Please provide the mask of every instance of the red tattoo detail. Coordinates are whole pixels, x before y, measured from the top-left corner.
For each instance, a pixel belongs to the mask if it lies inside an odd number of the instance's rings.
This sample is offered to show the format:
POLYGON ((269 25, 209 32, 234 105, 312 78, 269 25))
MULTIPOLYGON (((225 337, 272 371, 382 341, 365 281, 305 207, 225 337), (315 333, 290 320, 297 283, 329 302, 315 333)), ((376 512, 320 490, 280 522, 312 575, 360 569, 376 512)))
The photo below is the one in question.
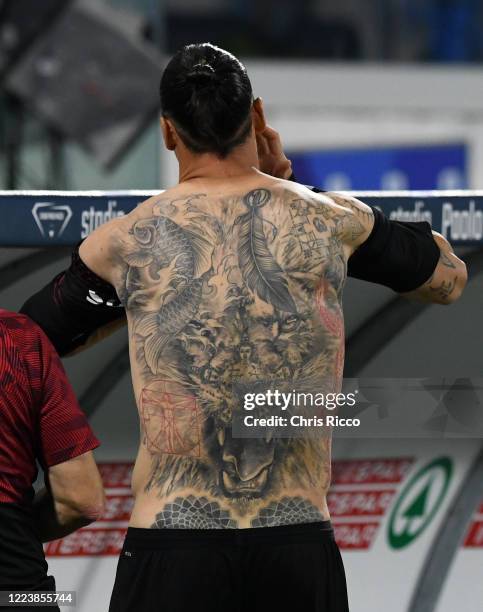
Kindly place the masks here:
POLYGON ((162 453, 196 457, 200 457, 201 453, 200 417, 198 405, 195 396, 180 393, 180 388, 169 381, 158 381, 141 392, 140 411, 145 433, 148 450, 153 453, 162 453))
POLYGON ((341 311, 335 311, 328 307, 325 300, 325 296, 329 289, 329 284, 327 279, 322 279, 316 292, 316 301, 321 321, 330 334, 334 336, 339 340, 340 344, 335 357, 335 373, 337 381, 342 382, 344 364, 345 350, 345 338, 343 317, 341 311))

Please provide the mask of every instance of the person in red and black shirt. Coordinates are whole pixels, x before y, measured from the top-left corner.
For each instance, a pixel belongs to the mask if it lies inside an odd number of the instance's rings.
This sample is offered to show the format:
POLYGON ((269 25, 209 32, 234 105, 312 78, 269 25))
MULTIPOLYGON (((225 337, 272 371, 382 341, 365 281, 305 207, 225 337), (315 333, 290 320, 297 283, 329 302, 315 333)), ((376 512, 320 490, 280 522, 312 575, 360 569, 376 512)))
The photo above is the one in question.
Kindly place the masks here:
POLYGON ((26 316, 0 310, 0 590, 12 591, 27 590, 55 591, 55 580, 48 575, 42 542, 62 537, 78 528, 95 520, 103 513, 104 495, 101 479, 91 451, 99 444, 78 404, 57 353, 41 329, 26 316), (38 475, 37 462, 45 472, 46 488, 34 496, 33 484, 38 475))

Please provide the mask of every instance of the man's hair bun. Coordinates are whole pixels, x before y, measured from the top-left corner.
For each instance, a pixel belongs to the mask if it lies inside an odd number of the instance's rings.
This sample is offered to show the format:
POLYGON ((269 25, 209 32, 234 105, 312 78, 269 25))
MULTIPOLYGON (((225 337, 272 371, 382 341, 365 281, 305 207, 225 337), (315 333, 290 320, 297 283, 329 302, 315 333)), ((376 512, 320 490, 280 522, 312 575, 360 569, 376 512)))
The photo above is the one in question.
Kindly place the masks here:
POLYGON ((194 65, 190 71, 186 75, 188 80, 195 83, 200 84, 209 84, 215 79, 216 75, 215 69, 208 63, 199 63, 194 65))

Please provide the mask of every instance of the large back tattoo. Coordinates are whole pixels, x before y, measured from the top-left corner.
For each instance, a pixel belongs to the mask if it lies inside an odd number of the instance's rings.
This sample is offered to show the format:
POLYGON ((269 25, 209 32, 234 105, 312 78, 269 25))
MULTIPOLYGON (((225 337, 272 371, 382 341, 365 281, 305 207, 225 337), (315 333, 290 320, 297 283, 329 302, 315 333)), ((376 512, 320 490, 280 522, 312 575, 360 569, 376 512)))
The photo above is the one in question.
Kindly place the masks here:
POLYGON ((122 258, 122 273, 117 290, 129 314, 131 354, 143 382, 137 396, 143 443, 151 458, 152 466, 145 490, 160 497, 160 510, 152 527, 203 528, 236 528, 243 517, 254 527, 322 520, 319 509, 303 492, 326 490, 330 479, 330 439, 234 438, 231 431, 232 417, 243 408, 233 386, 283 380, 291 384, 303 379, 316 387, 319 380, 331 380, 334 391, 340 386, 344 359, 344 335, 341 297, 346 275, 345 239, 355 239, 365 230, 355 216, 347 216, 340 208, 280 187, 273 189, 260 188, 243 195, 215 199, 199 193, 177 200, 164 195, 142 213, 116 247, 122 258))

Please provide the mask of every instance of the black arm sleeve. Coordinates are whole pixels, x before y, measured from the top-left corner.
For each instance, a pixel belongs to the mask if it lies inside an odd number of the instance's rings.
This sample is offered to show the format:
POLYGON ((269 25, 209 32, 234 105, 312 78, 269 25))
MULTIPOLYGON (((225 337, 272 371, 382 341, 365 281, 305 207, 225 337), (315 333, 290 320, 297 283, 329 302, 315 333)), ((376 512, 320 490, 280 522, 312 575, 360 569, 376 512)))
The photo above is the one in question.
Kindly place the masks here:
POLYGON ((82 261, 79 255, 79 246, 73 252, 70 268, 58 275, 45 287, 26 301, 19 312, 28 316, 42 328, 61 356, 69 353, 85 343, 94 332, 108 324, 125 317, 125 312, 118 298, 114 287, 93 273, 82 261))
MULTIPOLYGON (((415 290, 425 283, 434 272, 440 257, 440 250, 433 238, 430 225, 426 222, 405 222, 390 220, 377 208, 371 207, 374 213, 375 221, 374 227, 367 241, 356 250, 348 260, 348 276, 362 280, 386 286, 399 293, 403 293, 415 290)), ((326 193, 316 187, 309 187, 314 193, 326 193)), ((290 180, 296 180, 293 173, 290 180)))
POLYGON ((426 222, 403 222, 389 220, 381 211, 373 207, 375 222, 374 227, 368 239, 353 253, 348 262, 348 276, 383 285, 388 287, 399 293, 409 292, 418 288, 426 282, 434 272, 440 258, 440 250, 433 238, 430 225, 426 222))

